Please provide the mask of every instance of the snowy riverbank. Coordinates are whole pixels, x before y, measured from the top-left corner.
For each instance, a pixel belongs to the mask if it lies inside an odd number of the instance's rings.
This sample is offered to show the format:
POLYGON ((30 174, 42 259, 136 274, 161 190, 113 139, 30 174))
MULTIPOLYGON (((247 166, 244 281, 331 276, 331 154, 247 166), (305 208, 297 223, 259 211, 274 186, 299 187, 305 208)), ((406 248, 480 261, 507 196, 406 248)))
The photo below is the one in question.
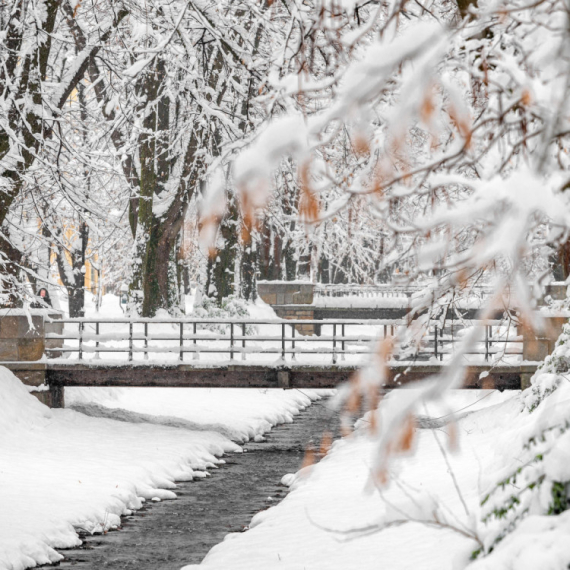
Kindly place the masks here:
MULTIPOLYGON (((364 421, 356 436, 336 442, 328 456, 315 466, 306 478, 301 471, 295 478, 291 492, 280 504, 255 516, 247 533, 228 535, 226 540, 213 548, 200 566, 187 566, 186 570, 195 569, 214 570, 321 569, 333 570, 385 568, 391 570, 453 570, 464 567, 477 544, 457 530, 420 522, 395 523, 400 518, 427 520, 437 511, 441 521, 449 521, 460 530, 471 528, 478 515, 483 482, 494 469, 494 443, 508 425, 519 417, 521 408, 519 392, 473 391, 464 390, 453 393, 447 400, 447 406, 428 408, 427 413, 434 418, 449 414, 448 406, 463 418, 458 421, 459 447, 458 452, 442 454, 439 443, 447 450, 447 425, 436 430, 418 429, 416 454, 396 461, 391 474, 392 483, 383 492, 369 484, 374 443, 367 435, 364 421), (391 522, 393 526, 380 531, 373 527, 391 522), (457 482, 458 492, 450 475, 450 468, 457 482)), ((389 405, 389 396, 383 405, 389 405)), ((501 461, 509 460, 503 454, 501 461)))
POLYGON ((148 417, 132 415, 129 422, 90 417, 70 409, 51 410, 39 403, 9 371, 0 367, 0 570, 20 570, 40 564, 58 561, 62 557, 53 549, 71 547, 80 543, 75 528, 99 531, 118 525, 120 515, 139 507, 142 500, 175 498, 175 481, 206 477, 207 471, 223 461, 222 454, 242 451, 239 446, 220 432, 203 430, 222 427, 221 431, 240 440, 260 435, 277 422, 292 421, 292 416, 318 396, 294 391, 217 390, 214 394, 206 390, 192 398, 180 396, 185 392, 156 389, 138 399, 116 390, 103 390, 99 393, 79 390, 68 395, 74 403, 90 406, 114 403, 125 409, 131 408, 148 417), (170 418, 153 418, 152 396, 170 418), (168 425, 178 413, 178 428, 168 425))

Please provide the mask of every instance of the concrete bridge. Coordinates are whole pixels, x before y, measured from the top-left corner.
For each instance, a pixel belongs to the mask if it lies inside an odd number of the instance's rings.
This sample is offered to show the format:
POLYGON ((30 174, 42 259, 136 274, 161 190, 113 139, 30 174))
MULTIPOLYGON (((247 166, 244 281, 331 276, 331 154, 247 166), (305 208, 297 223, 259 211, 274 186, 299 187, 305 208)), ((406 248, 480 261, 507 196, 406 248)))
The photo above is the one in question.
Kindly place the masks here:
MULTIPOLYGON (((104 386, 127 387, 198 387, 215 388, 226 387, 249 388, 282 388, 286 389, 335 388, 342 382, 349 380, 359 367, 354 365, 272 365, 222 364, 214 367, 189 364, 156 364, 150 363, 108 364, 44 361, 40 362, 8 362, 2 363, 24 382, 33 385, 47 384, 49 390, 38 393, 42 401, 51 407, 64 407, 65 387, 99 387, 104 386)), ((469 365, 466 369, 464 388, 478 389, 521 389, 521 381, 532 376, 536 370, 537 363, 526 363, 514 365, 492 366, 488 364, 469 365), (488 374, 481 378, 483 372, 488 374)), ((444 368, 442 364, 393 361, 389 365, 389 377, 383 388, 390 390, 438 373, 444 368)))
MULTIPOLYGON (((48 387, 36 395, 51 407, 64 406, 64 388, 74 386, 247 387, 264 388, 332 388, 349 379, 375 349, 375 341, 398 334, 399 328, 407 326, 404 321, 380 321, 339 320, 333 321, 291 320, 151 319, 62 319, 60 315, 34 310, 30 320, 24 313, 0 314, 0 355, 4 364, 28 385, 48 387), (315 325, 321 326, 321 336, 302 334, 315 325)), ((553 338, 539 337, 527 331, 505 338, 504 324, 492 322, 484 324, 485 335, 473 349, 466 364, 465 387, 510 389, 526 387, 539 362, 552 350, 553 338), (505 356, 506 363, 492 364, 497 354, 505 356)), ((389 373, 385 388, 390 389, 438 373, 453 353, 457 339, 433 322, 411 357, 404 355, 388 363, 389 373)), ((554 323, 559 331, 565 319, 560 319, 554 323)))

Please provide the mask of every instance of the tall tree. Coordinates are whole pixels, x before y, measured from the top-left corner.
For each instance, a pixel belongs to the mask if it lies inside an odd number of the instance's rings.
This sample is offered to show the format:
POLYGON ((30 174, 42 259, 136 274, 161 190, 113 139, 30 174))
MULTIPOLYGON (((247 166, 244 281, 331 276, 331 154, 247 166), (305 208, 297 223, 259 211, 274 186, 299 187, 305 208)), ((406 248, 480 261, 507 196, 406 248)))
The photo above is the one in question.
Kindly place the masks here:
POLYGON ((95 56, 110 38, 127 13, 122 7, 116 11, 112 2, 106 11, 102 6, 97 26, 93 28, 85 47, 72 61, 61 56, 62 48, 69 42, 69 30, 62 22, 62 7, 68 5, 66 0, 14 0, 0 5, 0 26, 4 40, 0 49, 0 100, 3 111, 0 115, 0 249, 0 261, 3 266, 2 276, 3 304, 14 305, 22 301, 17 289, 21 254, 5 221, 15 200, 27 185, 34 183, 29 174, 34 164, 43 160, 43 150, 46 142, 57 133, 64 106, 86 72, 89 58, 95 56))

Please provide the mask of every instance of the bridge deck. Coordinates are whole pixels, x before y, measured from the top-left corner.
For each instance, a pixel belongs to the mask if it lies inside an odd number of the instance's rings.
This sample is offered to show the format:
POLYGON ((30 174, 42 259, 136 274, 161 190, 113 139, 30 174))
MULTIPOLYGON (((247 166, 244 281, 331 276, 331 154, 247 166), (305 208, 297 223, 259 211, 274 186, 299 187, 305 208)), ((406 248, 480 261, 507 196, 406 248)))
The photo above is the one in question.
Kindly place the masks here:
MULTIPOLYGON (((214 366, 207 366, 196 364, 179 364, 133 363, 115 364, 67 362, 63 361, 11 362, 2 363, 24 381, 38 385, 41 378, 50 386, 52 407, 62 407, 64 387, 92 386, 141 387, 206 387, 210 388, 229 387, 252 388, 335 388, 342 382, 349 380, 358 367, 347 364, 321 366, 301 365, 260 365, 232 363, 219 363, 214 366)), ((486 365, 469 365, 466 371, 464 387, 475 388, 519 389, 536 369, 538 363, 528 363, 490 367, 486 365), (481 379, 482 372, 488 373, 481 379)), ((388 390, 439 373, 443 367, 436 363, 391 362, 389 368, 389 377, 385 385, 388 390)))

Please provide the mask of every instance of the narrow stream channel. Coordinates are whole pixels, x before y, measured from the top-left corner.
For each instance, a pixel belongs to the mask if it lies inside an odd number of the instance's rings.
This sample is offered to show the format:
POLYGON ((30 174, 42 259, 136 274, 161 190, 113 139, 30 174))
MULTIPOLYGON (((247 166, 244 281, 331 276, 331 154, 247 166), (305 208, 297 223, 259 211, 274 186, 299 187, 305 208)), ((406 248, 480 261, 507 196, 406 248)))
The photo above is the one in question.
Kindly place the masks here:
POLYGON ((266 435, 267 442, 245 444, 246 453, 225 455, 226 464, 211 472, 211 477, 197 481, 180 483, 176 492, 179 499, 157 503, 147 503, 142 509, 123 519, 121 530, 98 536, 82 536, 83 544, 80 548, 61 551, 66 558, 55 566, 61 569, 96 570, 103 568, 117 570, 179 570, 183 565, 200 563, 211 548, 231 532, 244 532, 254 514, 279 502, 287 494, 287 488, 279 484, 283 475, 297 471, 301 467, 306 447, 311 444, 318 448, 323 432, 330 431, 338 438, 339 424, 337 416, 332 417, 325 400, 316 402, 297 416, 294 423, 277 426, 266 435))

